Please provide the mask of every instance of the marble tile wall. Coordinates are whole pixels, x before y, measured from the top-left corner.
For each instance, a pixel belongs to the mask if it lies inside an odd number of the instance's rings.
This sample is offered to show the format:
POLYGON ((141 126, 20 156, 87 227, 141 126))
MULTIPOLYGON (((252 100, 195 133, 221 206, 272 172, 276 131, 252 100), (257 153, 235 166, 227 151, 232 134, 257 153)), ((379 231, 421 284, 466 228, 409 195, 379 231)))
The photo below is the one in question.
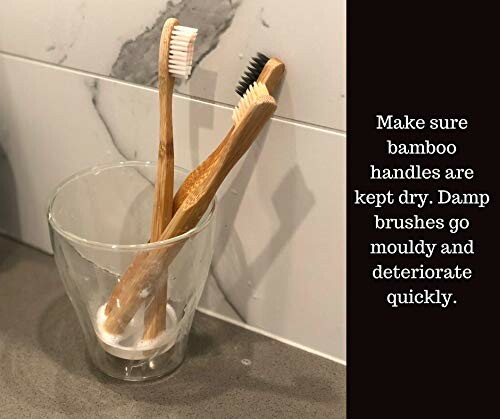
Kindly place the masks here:
POLYGON ((165 16, 174 15, 187 25, 199 26, 201 32, 193 77, 189 82, 178 85, 174 103, 176 164, 193 169, 216 145, 230 126, 231 105, 238 100, 232 91, 250 56, 258 50, 281 57, 287 63, 287 76, 280 92, 277 115, 227 180, 221 190, 216 252, 201 307, 322 353, 341 362, 345 361, 345 119, 344 2, 312 0, 306 7, 295 0, 285 2, 253 0, 227 1, 111 1, 81 0, 53 1, 3 0, 0 16, 0 231, 50 252, 45 216, 47 199, 55 185, 73 172, 98 163, 128 159, 152 160, 156 158, 157 129, 156 53, 159 31, 165 16), (307 28, 300 33, 296 26, 307 28))
POLYGON ((258 51, 280 58, 287 64, 287 76, 280 93, 280 105, 277 114, 283 117, 341 130, 345 130, 345 0, 311 0, 306 3, 300 0, 153 0, 68 0, 64 1, 50 0, 2 0, 0 18, 0 50, 68 67, 117 78, 139 84, 154 86, 157 80, 157 49, 161 28, 166 17, 175 16, 185 25, 199 27, 200 33, 195 52, 195 67, 191 80, 178 85, 178 91, 197 97, 233 105, 239 100, 233 89, 250 59, 258 51))

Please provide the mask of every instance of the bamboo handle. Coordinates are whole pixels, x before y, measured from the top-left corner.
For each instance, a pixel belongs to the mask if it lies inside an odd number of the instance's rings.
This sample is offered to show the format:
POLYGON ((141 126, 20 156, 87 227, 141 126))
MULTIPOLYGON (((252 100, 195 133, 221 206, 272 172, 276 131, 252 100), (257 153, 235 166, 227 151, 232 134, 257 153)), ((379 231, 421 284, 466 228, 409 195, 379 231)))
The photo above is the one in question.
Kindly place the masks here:
POLYGON ((265 65, 261 72, 257 81, 265 84, 270 94, 272 96, 274 92, 281 80, 285 70, 285 66, 283 62, 276 58, 271 58, 265 65))
MULTIPOLYGON (((174 84, 174 77, 168 72, 168 63, 171 35, 175 26, 180 22, 174 18, 170 18, 165 23, 163 27, 160 42, 158 64, 158 79, 159 95, 160 125, 159 129, 160 135, 153 214, 151 229, 151 241, 154 242, 158 240, 171 218, 173 205, 174 163, 173 129, 172 110, 172 100, 174 84)), ((164 284, 159 284, 152 294, 145 307, 143 336, 145 340, 154 338, 161 332, 166 329, 166 306, 168 298, 167 291, 167 280, 164 284)), ((168 277, 168 272, 164 272, 165 277, 168 277)))
MULTIPOLYGON (((229 172, 248 149, 276 108, 276 103, 271 96, 266 96, 257 100, 244 118, 234 129, 222 148, 220 157, 216 166, 205 179, 184 201, 159 239, 166 240, 186 232, 195 227, 207 209, 217 190, 229 172)), ((181 248, 183 243, 179 243, 167 248, 162 248, 153 251, 146 255, 139 255, 123 276, 119 284, 126 284, 115 297, 119 302, 109 314, 104 325, 108 333, 120 334, 135 314, 142 303, 140 295, 143 290, 153 286, 161 270, 167 267, 181 248)))
MULTIPOLYGON (((171 35, 175 26, 180 22, 174 18, 170 18, 165 23, 163 27, 160 42, 158 65, 159 101, 160 117, 160 137, 153 214, 151 229, 151 242, 157 241, 168 224, 172 216, 174 177, 174 154, 173 135, 172 102, 174 83, 174 77, 169 73, 168 65, 171 35)), ((166 306, 168 298, 167 291, 167 280, 157 286, 145 308, 143 339, 152 339, 166 329, 166 306)), ((165 277, 168 277, 168 273, 164 272, 165 277)))
MULTIPOLYGON (((233 126, 222 142, 218 146, 208 157, 205 161, 189 174, 175 195, 173 207, 173 212, 174 214, 192 190, 194 190, 199 183, 204 180, 204 176, 208 174, 211 168, 216 164, 222 149, 224 145, 228 140, 234 127, 233 126)), ((283 62, 276 58, 271 58, 265 65, 257 81, 265 84, 271 96, 281 80, 285 70, 285 66, 283 62)))
POLYGON ((165 23, 162 31, 159 52, 159 64, 158 68, 160 123, 159 130, 160 134, 159 143, 157 170, 153 214, 151 228, 151 241, 153 242, 158 240, 170 220, 172 215, 173 195, 174 169, 173 127, 172 120, 172 99, 174 83, 174 77, 168 73, 168 60, 171 34, 174 27, 179 24, 178 19, 170 18, 165 23))

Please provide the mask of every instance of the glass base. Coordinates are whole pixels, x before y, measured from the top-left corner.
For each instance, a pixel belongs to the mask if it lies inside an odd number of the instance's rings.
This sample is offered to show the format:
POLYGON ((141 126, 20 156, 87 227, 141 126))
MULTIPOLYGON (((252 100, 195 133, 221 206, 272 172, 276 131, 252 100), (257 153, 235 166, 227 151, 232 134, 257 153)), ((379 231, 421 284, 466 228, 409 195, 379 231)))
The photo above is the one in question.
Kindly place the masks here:
POLYGON ((99 370, 111 377, 127 381, 143 381, 157 379, 172 373, 180 366, 184 359, 188 339, 188 335, 184 335, 167 351, 161 354, 156 354, 148 358, 140 360, 133 360, 120 358, 107 352, 99 345, 94 345, 95 350, 91 357, 93 362, 99 370))

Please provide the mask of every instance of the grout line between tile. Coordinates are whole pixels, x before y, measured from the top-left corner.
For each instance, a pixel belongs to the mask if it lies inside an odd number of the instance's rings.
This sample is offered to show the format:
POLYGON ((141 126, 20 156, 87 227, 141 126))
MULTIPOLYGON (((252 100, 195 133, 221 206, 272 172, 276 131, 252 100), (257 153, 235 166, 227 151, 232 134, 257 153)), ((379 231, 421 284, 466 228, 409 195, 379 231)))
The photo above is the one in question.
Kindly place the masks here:
MULTIPOLYGON (((36 64, 40 66, 52 69, 71 73, 82 76, 90 77, 144 90, 154 92, 159 91, 155 88, 125 81, 100 74, 95 73, 70 67, 65 67, 48 62, 0 50, 0 55, 19 61, 27 62, 31 64, 36 64)), ((280 116, 273 116, 271 120, 279 121, 283 123, 300 126, 322 132, 338 134, 345 137, 346 131, 308 122, 280 116)), ((174 92, 174 96, 184 99, 215 106, 222 109, 231 110, 235 107, 233 105, 204 98, 174 92)))

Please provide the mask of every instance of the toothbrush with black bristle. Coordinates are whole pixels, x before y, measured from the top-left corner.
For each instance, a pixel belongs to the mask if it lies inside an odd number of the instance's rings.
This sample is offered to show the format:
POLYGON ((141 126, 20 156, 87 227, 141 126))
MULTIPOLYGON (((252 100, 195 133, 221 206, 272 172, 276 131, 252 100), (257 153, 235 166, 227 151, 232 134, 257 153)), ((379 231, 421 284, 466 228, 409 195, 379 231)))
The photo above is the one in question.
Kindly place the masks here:
MULTIPOLYGON (((256 83, 261 83, 265 85, 270 95, 273 94, 282 78, 285 70, 285 66, 283 62, 276 58, 270 58, 259 51, 256 56, 252 58, 248 66, 235 89, 236 93, 243 98, 248 94, 251 88, 256 83)), ((219 145, 202 164, 189 174, 177 192, 174 198, 173 213, 175 213, 182 203, 190 193, 203 179, 203 175, 206 175, 208 166, 216 165, 220 153, 231 134, 234 129, 234 124, 223 141, 219 145)))
MULTIPOLYGON (((162 31, 159 50, 158 79, 160 118, 160 133, 158 153, 158 158, 150 241, 154 242, 158 240, 168 224, 172 216, 173 202, 174 168, 173 128, 172 113, 172 101, 175 78, 188 79, 191 74, 195 41, 198 29, 180 26, 178 19, 170 18, 165 23, 162 31)), ((144 317, 144 328, 143 339, 147 340, 156 338, 166 327, 167 284, 165 280, 165 284, 158 286, 146 307, 144 317)))

